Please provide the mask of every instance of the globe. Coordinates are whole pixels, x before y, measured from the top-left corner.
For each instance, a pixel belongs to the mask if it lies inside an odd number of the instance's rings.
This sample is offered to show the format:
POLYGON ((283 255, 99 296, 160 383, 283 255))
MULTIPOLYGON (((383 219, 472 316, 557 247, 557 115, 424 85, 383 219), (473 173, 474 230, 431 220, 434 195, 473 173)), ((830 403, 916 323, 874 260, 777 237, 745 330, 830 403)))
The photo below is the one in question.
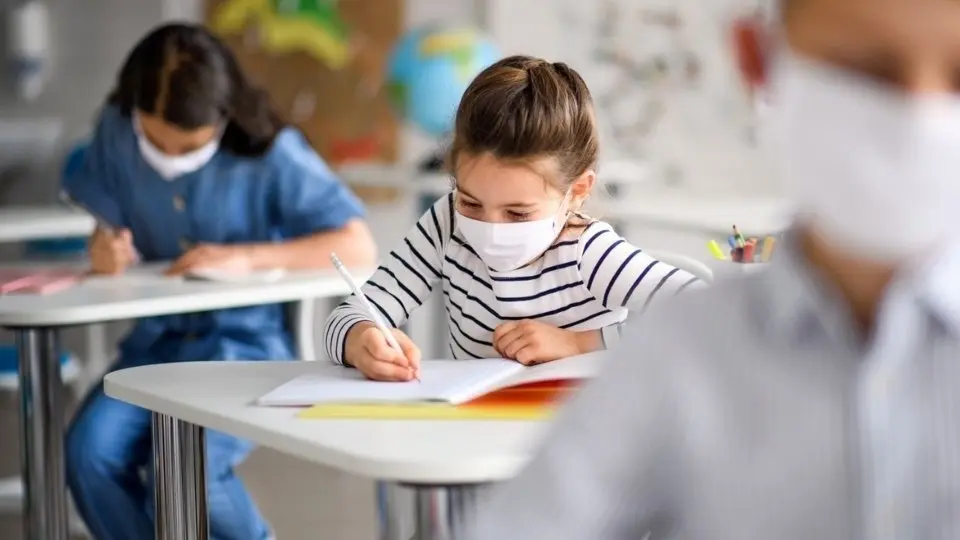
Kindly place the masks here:
POLYGON ((500 55, 493 43, 479 32, 470 28, 443 28, 436 25, 412 30, 403 36, 395 46, 388 64, 387 83, 392 103, 400 116, 411 122, 429 135, 441 137, 452 131, 455 113, 462 96, 472 79, 481 71, 498 60, 500 55))

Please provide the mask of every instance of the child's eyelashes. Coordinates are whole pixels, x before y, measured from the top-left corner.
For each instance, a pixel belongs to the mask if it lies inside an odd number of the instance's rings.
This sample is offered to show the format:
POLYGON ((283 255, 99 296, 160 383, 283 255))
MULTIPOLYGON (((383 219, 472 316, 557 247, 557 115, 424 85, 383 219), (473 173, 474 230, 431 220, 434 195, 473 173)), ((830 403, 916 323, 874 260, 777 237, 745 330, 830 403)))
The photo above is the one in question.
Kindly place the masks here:
MULTIPOLYGON (((461 200, 463 199, 457 201, 457 205, 460 211, 468 215, 480 217, 478 215, 482 209, 482 204, 473 201, 461 200)), ((530 220, 534 216, 535 212, 531 211, 506 210, 505 214, 508 219, 512 221, 525 221, 530 220)))

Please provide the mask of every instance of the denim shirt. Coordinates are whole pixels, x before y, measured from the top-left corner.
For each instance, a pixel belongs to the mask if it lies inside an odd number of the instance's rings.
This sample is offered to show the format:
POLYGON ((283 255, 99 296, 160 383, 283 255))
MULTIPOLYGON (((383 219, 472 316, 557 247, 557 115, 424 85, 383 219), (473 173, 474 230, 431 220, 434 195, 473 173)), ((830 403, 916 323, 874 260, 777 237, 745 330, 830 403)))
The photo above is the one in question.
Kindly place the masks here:
POLYGON ((718 281, 708 290, 691 293, 629 327, 621 348, 610 353, 610 367, 567 406, 538 454, 517 478, 494 490, 492 498, 467 525, 470 540, 573 539, 635 540, 644 537, 725 540, 807 540, 811 539, 944 540, 960 538, 960 249, 950 249, 938 258, 904 272, 887 290, 872 337, 862 338, 838 292, 820 280, 789 241, 771 268, 763 273, 718 281))
MULTIPOLYGON (((294 128, 284 128, 265 155, 258 157, 240 157, 221 148, 209 163, 198 170, 169 181, 160 177, 141 157, 131 119, 114 106, 105 107, 81 167, 62 181, 70 196, 116 226, 126 227, 131 231, 135 246, 145 261, 172 261, 199 243, 230 244, 275 242, 339 228, 363 213, 361 205, 294 128)), ((294 352, 281 305, 265 305, 198 313, 141 319, 120 346, 122 355, 152 356, 175 354, 178 360, 290 358, 294 352)))

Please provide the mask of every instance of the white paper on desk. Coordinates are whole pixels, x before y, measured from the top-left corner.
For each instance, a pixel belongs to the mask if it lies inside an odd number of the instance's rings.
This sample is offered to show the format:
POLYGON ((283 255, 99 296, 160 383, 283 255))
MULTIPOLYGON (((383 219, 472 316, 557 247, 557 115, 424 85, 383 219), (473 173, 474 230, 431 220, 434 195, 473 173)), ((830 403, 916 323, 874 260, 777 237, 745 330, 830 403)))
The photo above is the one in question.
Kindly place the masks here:
POLYGON ((346 368, 334 375, 309 374, 300 376, 280 386, 258 399, 257 404, 267 406, 309 406, 326 403, 370 403, 443 402, 458 405, 502 388, 539 381, 585 379, 593 377, 602 365, 602 355, 595 353, 577 356, 531 367, 527 367, 514 361, 501 359, 449 360, 428 362, 421 367, 420 382, 380 382, 367 380, 358 370, 346 368))
POLYGON ((485 388, 522 370, 523 366, 513 361, 500 359, 455 360, 432 363, 421 370, 420 382, 383 382, 367 380, 357 369, 346 368, 334 375, 309 374, 300 376, 278 387, 260 398, 256 404, 270 406, 309 406, 322 403, 355 403, 414 402, 435 401, 457 403, 453 400, 467 390, 481 387, 485 388))
POLYGON ((135 286, 133 287, 163 285, 183 280, 178 276, 167 276, 163 274, 169 267, 169 263, 142 263, 131 266, 123 274, 115 275, 89 274, 84 281, 85 285, 99 286, 113 288, 135 286))
POLYGON ((213 269, 201 269, 189 270, 184 276, 184 279, 216 282, 239 283, 271 283, 276 282, 283 278, 286 274, 285 270, 281 268, 270 269, 262 271, 248 272, 240 272, 227 270, 213 269))

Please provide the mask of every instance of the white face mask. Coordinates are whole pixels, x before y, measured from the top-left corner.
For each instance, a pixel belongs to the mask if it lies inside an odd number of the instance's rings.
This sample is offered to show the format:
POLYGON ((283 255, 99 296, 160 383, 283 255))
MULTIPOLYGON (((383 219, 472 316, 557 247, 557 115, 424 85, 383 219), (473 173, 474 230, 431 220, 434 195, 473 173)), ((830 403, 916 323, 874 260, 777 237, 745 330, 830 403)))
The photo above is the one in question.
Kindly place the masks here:
POLYGON ((829 66, 819 64, 785 52, 776 59, 771 85, 772 107, 765 113, 765 131, 800 215, 827 242, 860 257, 885 262, 898 262, 926 253, 954 235, 960 220, 960 98, 952 95, 909 96, 829 66))
MULTIPOLYGON (((505 223, 497 223, 481 221, 466 217, 458 211, 456 218, 457 227, 467 243, 473 248, 488 267, 499 272, 505 272, 515 270, 531 262, 547 250, 562 230, 564 222, 559 220, 556 215, 543 219, 532 221, 505 223)), ((564 208, 566 197, 561 203, 560 208, 564 208)))
POLYGON ((134 114, 134 125, 140 151, 145 161, 164 179, 170 181, 178 177, 198 170, 209 162, 219 150, 220 136, 216 136, 207 144, 188 153, 174 156, 168 155, 152 144, 143 133, 138 118, 134 114))

